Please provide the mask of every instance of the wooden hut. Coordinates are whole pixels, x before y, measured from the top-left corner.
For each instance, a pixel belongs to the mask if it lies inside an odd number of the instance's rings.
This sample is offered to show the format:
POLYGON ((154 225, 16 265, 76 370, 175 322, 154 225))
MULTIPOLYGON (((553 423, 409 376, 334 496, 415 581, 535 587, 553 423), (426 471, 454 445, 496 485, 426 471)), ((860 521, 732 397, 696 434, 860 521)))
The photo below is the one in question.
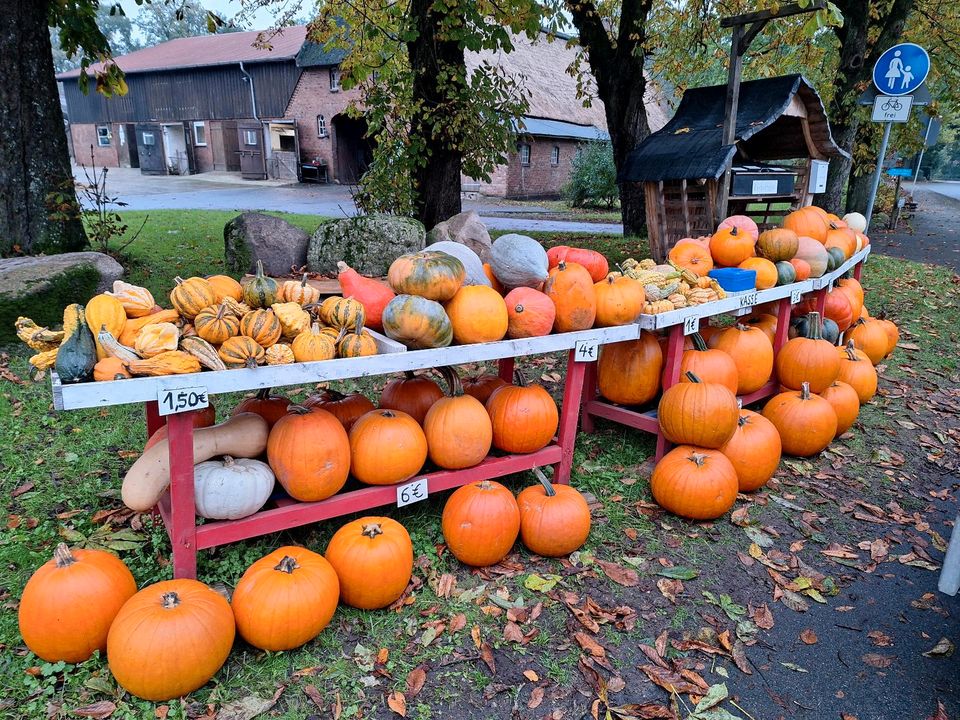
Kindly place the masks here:
POLYGON ((726 84, 686 90, 673 118, 660 130, 652 134, 630 153, 618 181, 644 184, 649 241, 652 254, 660 262, 679 238, 712 234, 724 215, 745 214, 754 218, 763 229, 792 209, 812 204, 813 194, 824 191, 828 159, 845 155, 832 138, 824 106, 810 82, 796 74, 741 83, 734 145, 722 145, 726 92, 726 84), (720 184, 728 165, 732 163, 728 208, 721 208, 720 184))

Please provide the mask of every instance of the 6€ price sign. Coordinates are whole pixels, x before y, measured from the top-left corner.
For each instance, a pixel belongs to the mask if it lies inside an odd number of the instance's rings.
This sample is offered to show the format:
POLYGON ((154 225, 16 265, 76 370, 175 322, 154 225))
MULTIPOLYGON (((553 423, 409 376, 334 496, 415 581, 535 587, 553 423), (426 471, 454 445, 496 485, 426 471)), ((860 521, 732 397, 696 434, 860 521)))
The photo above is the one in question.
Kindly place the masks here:
POLYGON ((428 482, 426 478, 420 478, 396 488, 397 498, 397 507, 402 507, 427 499, 429 493, 428 486, 428 482))
POLYGON ((599 344, 597 340, 581 340, 576 342, 575 349, 575 362, 593 362, 598 360, 599 344))
POLYGON ((158 389, 157 393, 158 411, 160 416, 190 411, 209 407, 209 400, 206 388, 201 386, 193 386, 191 387, 165 388, 158 389))

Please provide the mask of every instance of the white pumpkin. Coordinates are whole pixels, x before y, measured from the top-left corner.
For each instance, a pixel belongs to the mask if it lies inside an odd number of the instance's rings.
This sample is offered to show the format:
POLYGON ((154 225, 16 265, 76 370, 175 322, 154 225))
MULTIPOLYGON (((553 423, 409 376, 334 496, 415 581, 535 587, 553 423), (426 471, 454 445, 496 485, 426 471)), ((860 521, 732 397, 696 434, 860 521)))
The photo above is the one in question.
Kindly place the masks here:
POLYGON ((490 264, 495 276, 505 288, 510 289, 523 286, 528 287, 536 287, 548 278, 549 263, 546 251, 536 240, 528 236, 511 233, 498 237, 492 244, 490 255, 490 264))
POLYGON ((847 214, 842 218, 849 228, 858 233, 862 233, 865 232, 866 226, 866 220, 865 216, 857 212, 853 212, 847 214))
POLYGON ((233 520, 246 517, 258 511, 268 499, 274 489, 275 475, 268 464, 254 459, 235 459, 226 455, 222 460, 205 461, 194 466, 194 483, 196 511, 199 516, 215 520, 233 520))
POLYGON ((460 260, 466 271, 464 285, 484 285, 489 287, 491 284, 484 271, 481 259, 472 249, 463 244, 451 241, 439 241, 428 246, 429 250, 443 252, 460 260))

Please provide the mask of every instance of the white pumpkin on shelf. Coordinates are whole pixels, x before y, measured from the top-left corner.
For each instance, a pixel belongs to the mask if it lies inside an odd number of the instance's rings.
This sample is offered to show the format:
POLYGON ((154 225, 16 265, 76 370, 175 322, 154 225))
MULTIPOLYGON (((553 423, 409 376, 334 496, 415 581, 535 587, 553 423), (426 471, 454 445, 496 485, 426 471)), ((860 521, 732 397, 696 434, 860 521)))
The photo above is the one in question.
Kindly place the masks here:
POLYGON ((857 212, 852 212, 844 215, 843 220, 847 225, 851 229, 858 233, 863 233, 866 229, 866 220, 865 216, 857 212))
POLYGON ((194 483, 196 512, 200 517, 216 520, 234 520, 249 516, 258 511, 272 494, 276 477, 268 464, 254 459, 235 459, 226 455, 222 460, 205 461, 196 465, 194 469, 194 483))

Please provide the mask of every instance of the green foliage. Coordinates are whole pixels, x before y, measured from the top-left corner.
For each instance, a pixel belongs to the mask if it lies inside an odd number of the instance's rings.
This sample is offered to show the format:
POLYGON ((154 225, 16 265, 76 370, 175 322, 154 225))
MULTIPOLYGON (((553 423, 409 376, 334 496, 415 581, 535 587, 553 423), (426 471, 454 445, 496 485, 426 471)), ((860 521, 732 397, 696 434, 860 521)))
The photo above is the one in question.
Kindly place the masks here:
POLYGON ((612 146, 609 142, 592 142, 581 145, 577 154, 573 161, 570 179, 564 189, 564 197, 575 207, 613 207, 618 200, 619 192, 616 180, 617 176, 612 146))

